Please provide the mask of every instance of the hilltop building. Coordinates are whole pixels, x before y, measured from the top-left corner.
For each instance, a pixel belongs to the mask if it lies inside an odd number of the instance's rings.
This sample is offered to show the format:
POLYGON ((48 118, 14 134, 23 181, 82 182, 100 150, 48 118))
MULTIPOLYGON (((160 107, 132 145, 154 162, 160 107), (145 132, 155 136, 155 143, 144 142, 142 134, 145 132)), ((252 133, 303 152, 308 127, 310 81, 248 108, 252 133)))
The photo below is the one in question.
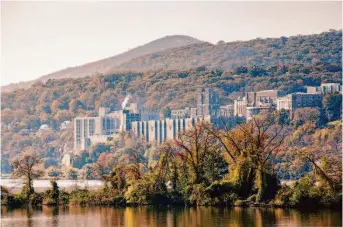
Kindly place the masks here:
POLYGON ((321 86, 308 86, 306 87, 307 93, 312 94, 322 94, 332 92, 338 92, 342 93, 342 85, 341 85, 338 83, 322 83, 321 86))
POLYGON ((219 114, 220 109, 219 102, 219 97, 217 93, 213 90, 210 88, 199 88, 197 91, 196 96, 197 104, 196 102, 196 107, 187 107, 183 109, 176 109, 171 111, 171 118, 173 119, 190 118, 197 118, 205 116, 218 116, 219 114))
POLYGON ((183 131, 188 130, 194 127, 196 123, 201 121, 209 123, 216 125, 220 127, 222 126, 222 121, 217 117, 208 115, 208 116, 193 118, 164 119, 164 120, 139 121, 131 122, 132 128, 132 133, 138 137, 143 138, 146 142, 150 142, 161 143, 168 140, 176 139, 183 131))
POLYGON ((314 93, 306 93, 296 92, 298 93, 293 93, 283 97, 277 99, 277 110, 289 110, 292 115, 297 109, 302 108, 308 107, 313 108, 317 108, 321 109, 322 107, 322 98, 323 98, 322 94, 314 93))
POLYGON ((252 117, 252 116, 268 110, 272 110, 276 107, 276 103, 278 98, 284 96, 286 93, 282 91, 274 90, 261 90, 263 91, 253 92, 247 92, 244 97, 240 97, 236 100, 234 100, 234 116, 243 117, 247 119, 252 117), (248 106, 249 108, 249 112, 247 111, 248 106))
POLYGON ((98 113, 98 117, 76 117, 74 120, 74 150, 77 151, 81 150, 85 150, 90 147, 93 143, 105 142, 111 137, 117 133, 121 131, 131 131, 131 122, 144 120, 149 119, 159 119, 159 115, 154 112, 150 112, 143 109, 139 109, 136 103, 133 103, 123 109, 119 110, 113 111, 109 108, 104 107, 100 107, 98 113))
POLYGON ((210 88, 199 88, 197 94, 197 116, 204 116, 213 115, 217 115, 219 110, 219 97, 217 93, 215 92, 210 88))

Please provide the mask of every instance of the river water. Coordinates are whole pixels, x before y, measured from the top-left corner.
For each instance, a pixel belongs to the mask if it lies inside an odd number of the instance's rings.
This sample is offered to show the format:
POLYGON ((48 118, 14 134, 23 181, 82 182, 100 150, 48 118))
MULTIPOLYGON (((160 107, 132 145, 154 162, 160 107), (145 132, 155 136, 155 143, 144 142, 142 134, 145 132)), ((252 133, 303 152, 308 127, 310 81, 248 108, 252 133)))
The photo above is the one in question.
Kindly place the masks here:
POLYGON ((327 210, 323 210, 311 211, 307 210, 260 208, 241 208, 237 207, 231 208, 203 207, 132 207, 120 208, 95 206, 87 207, 74 206, 64 207, 50 207, 44 206, 37 209, 19 208, 21 209, 9 209, 5 207, 1 207, 1 222, 3 227, 40 227, 61 226, 74 227, 121 226, 134 227, 138 226, 143 227, 147 226, 156 227, 161 227, 165 226, 170 227, 183 226, 192 227, 233 226, 258 226, 262 227, 267 226, 342 226, 342 216, 341 211, 327 210))

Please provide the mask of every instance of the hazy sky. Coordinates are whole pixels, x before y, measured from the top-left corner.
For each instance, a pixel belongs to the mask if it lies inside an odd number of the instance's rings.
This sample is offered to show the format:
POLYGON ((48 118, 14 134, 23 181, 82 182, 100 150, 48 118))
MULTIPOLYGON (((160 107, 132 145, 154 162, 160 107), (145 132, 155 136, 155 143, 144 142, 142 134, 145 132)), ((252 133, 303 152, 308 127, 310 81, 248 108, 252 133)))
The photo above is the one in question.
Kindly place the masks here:
POLYGON ((287 2, 125 2, 1 2, 1 84, 5 85, 9 83, 34 79, 52 72, 112 56, 166 35, 182 34, 198 38, 198 39, 215 43, 220 40, 228 41, 247 40, 259 37, 274 37, 318 33, 331 29, 342 29, 342 2, 287 2))

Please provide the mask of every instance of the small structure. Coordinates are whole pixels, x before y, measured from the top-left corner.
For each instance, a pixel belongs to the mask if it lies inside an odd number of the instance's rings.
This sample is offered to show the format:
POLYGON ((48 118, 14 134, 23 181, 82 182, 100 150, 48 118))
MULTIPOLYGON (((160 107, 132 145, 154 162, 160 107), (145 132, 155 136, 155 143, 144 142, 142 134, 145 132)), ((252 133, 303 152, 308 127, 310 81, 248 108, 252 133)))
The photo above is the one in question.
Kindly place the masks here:
POLYGON ((45 131, 51 130, 50 126, 47 124, 42 124, 39 128, 39 130, 40 132, 45 131))
POLYGON ((71 127, 71 121, 64 121, 60 124, 60 128, 61 130, 66 129, 71 127))

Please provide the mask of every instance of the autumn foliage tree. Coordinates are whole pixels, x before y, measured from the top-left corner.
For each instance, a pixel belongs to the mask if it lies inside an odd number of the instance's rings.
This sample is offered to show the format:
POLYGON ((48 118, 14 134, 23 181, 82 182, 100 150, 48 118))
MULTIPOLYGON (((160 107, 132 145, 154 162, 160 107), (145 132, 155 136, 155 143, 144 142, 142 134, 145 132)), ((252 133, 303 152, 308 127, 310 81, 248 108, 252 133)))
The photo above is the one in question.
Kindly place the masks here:
POLYGON ((39 170, 38 166, 41 162, 41 161, 40 157, 36 154, 29 152, 25 152, 21 157, 14 160, 12 164, 13 173, 12 173, 14 177, 24 178, 27 189, 26 195, 29 196, 34 193, 33 182, 33 180, 43 175, 43 171, 39 170))

